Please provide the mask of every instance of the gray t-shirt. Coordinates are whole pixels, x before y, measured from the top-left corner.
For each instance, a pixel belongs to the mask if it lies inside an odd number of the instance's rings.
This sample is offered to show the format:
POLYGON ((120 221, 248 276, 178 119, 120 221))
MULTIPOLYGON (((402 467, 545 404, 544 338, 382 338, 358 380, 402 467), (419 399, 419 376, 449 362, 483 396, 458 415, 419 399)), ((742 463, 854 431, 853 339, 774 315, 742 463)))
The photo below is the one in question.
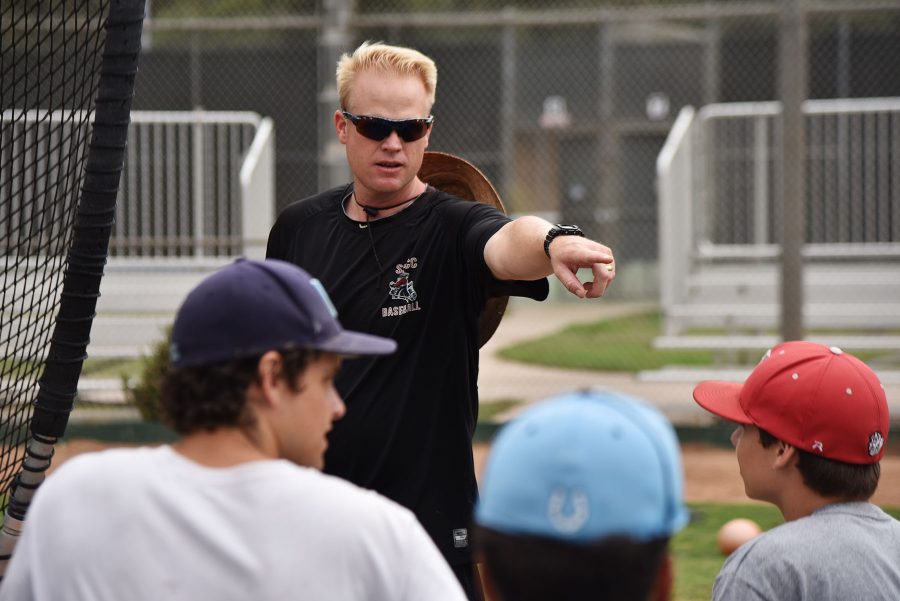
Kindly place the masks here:
POLYGON ((727 559, 713 586, 713 601, 814 601, 844 601, 854 599, 870 601, 900 601, 900 523, 874 505, 865 502, 828 505, 806 517, 783 524, 744 544, 727 559))

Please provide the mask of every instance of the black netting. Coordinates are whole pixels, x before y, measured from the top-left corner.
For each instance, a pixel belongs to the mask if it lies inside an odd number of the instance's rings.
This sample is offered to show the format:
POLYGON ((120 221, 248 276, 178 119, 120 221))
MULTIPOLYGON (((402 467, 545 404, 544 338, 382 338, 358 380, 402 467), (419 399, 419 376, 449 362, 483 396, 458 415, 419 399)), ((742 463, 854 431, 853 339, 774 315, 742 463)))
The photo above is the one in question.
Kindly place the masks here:
POLYGON ((0 444, 4 451, 0 460, 0 489, 7 490, 24 456, 24 445, 54 324, 79 196, 84 179, 91 129, 92 108, 96 96, 106 32, 104 26, 109 0, 82 0, 78 2, 3 2, 0 11, 0 198, 0 276, 2 280, 0 295, 0 444))

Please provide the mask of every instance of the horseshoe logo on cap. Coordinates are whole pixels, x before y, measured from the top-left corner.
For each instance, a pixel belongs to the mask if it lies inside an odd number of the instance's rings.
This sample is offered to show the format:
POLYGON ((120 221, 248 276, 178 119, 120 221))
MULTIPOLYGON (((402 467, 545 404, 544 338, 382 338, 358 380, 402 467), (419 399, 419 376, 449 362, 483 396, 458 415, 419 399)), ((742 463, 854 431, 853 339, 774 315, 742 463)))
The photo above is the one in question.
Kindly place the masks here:
POLYGON ((551 494, 548 505, 548 517, 552 525, 560 532, 566 534, 572 534, 580 530, 586 523, 590 516, 590 512, 588 496, 583 490, 577 489, 558 488, 551 494))

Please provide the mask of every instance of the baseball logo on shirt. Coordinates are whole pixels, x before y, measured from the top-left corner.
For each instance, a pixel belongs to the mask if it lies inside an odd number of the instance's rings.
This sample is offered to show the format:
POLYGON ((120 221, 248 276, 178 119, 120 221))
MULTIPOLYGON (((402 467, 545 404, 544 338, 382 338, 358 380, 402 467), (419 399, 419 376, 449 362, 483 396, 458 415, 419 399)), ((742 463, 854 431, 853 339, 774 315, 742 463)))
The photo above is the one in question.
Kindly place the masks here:
POLYGON ((417 293, 414 287, 414 283, 410 272, 418 267, 418 261, 416 257, 410 257, 405 262, 395 265, 395 278, 388 283, 390 299, 402 301, 406 304, 382 307, 382 317, 396 317, 414 311, 420 310, 417 293))
POLYGON ((409 272, 401 271, 398 277, 389 283, 389 292, 392 299, 410 302, 416 300, 417 294, 414 289, 414 284, 410 276, 409 272))

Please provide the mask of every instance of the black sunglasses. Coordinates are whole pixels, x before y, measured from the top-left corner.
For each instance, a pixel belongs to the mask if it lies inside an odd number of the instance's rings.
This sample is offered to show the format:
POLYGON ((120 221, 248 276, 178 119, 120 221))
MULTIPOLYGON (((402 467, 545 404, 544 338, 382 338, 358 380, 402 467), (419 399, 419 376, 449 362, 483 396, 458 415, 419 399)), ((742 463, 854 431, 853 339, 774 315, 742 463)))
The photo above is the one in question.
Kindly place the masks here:
POLYGON ((412 142, 423 138, 434 120, 433 116, 422 118, 396 120, 377 117, 356 115, 342 109, 341 114, 352 123, 360 134, 367 138, 377 141, 381 141, 390 135, 392 131, 396 131, 405 142, 412 142))

